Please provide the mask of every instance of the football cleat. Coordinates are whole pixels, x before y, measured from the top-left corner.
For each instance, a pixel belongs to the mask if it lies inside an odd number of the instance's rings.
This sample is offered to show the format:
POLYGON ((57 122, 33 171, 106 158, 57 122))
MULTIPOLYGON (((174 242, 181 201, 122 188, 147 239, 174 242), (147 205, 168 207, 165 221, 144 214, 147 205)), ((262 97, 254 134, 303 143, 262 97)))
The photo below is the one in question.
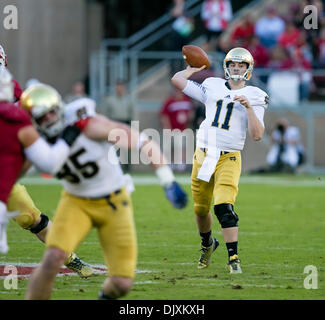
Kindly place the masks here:
POLYGON ((243 273, 242 272, 240 265, 240 260, 238 259, 238 255, 234 255, 230 257, 229 260, 228 264, 229 268, 231 274, 239 273, 243 273))
POLYGON ((80 258, 77 257, 75 253, 72 253, 69 257, 65 264, 66 267, 74 271, 82 278, 86 278, 90 276, 94 273, 93 269, 87 264, 83 262, 80 258))
POLYGON ((212 238, 213 242, 212 242, 211 246, 206 247, 202 245, 201 246, 201 256, 198 263, 198 269, 203 269, 207 267, 208 267, 212 254, 216 249, 219 245, 219 243, 217 239, 216 238, 212 238))

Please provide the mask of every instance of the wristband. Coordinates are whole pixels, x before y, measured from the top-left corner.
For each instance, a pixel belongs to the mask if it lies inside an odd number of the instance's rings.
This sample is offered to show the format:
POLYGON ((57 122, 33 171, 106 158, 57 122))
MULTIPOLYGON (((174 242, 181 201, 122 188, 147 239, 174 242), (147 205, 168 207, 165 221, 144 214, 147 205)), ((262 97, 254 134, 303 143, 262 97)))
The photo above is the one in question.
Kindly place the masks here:
POLYGON ((174 182, 175 181, 175 177, 170 167, 166 165, 163 166, 158 168, 155 172, 157 176, 160 181, 160 184, 164 186, 168 185, 174 182))

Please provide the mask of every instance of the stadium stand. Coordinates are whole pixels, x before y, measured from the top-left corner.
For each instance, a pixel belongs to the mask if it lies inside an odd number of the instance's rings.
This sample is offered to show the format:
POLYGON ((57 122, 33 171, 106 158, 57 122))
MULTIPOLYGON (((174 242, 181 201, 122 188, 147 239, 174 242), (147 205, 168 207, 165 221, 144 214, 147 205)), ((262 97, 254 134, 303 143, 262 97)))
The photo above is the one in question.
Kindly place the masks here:
MULTIPOLYGON (((325 169, 325 157, 320 150, 319 130, 314 130, 316 122, 325 123, 324 112, 321 102, 324 98, 323 91, 325 72, 320 69, 322 38, 317 39, 318 33, 313 30, 307 34, 303 26, 303 19, 307 16, 301 13, 306 3, 294 0, 284 1, 276 0, 264 1, 254 0, 233 14, 233 18, 221 36, 219 41, 217 50, 208 52, 212 65, 211 69, 202 74, 202 78, 212 75, 223 76, 222 61, 225 52, 231 48, 239 45, 249 48, 252 52, 256 62, 252 83, 268 91, 270 95, 271 104, 266 116, 266 136, 258 146, 250 146, 249 140, 242 156, 250 159, 245 162, 244 171, 248 171, 265 163, 265 156, 269 147, 269 137, 275 121, 280 115, 286 116, 290 122, 299 127, 302 133, 302 141, 307 147, 307 163, 304 169, 310 172, 325 169), (271 12, 283 20, 285 31, 281 36, 280 43, 271 48, 264 47, 260 42, 258 37, 254 36, 256 21, 271 12), (293 31, 289 27, 294 22, 293 31), (308 107, 308 115, 303 111, 308 107), (247 26, 247 18, 251 22, 247 26), (283 74, 284 69, 287 73, 283 74)), ((113 87, 109 84, 122 76, 129 78, 129 86, 137 105, 141 128, 151 127, 160 128, 158 113, 161 102, 170 92, 170 62, 174 59, 182 59, 180 52, 165 50, 171 47, 165 44, 173 22, 173 18, 168 11, 164 15, 127 39, 107 39, 102 42, 102 52, 92 54, 91 78, 93 91, 91 93, 95 99, 113 87)), ((196 25, 195 30, 191 35, 191 44, 203 45, 205 41, 202 30, 202 23, 200 14, 203 1, 189 0, 185 2, 186 12, 193 17, 196 25)), ((319 16, 323 15, 322 3, 316 0, 312 0, 319 9, 319 16)), ((324 19, 320 19, 322 26, 324 19)))

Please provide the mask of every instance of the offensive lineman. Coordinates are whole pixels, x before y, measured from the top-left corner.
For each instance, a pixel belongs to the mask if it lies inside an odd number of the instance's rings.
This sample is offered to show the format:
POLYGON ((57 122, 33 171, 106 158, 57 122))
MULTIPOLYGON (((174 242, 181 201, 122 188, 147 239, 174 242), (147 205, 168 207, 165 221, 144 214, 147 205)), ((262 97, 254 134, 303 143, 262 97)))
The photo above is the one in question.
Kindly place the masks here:
MULTIPOLYGON (((11 191, 7 200, 7 210, 10 212, 19 212, 19 214, 12 218, 20 227, 33 233, 40 241, 44 243, 47 232, 52 223, 49 219, 46 214, 41 212, 36 206, 24 186, 19 183, 15 183, 11 191)), ((71 253, 65 262, 65 265, 70 269, 76 272, 81 277, 90 277, 93 273, 92 268, 81 260, 75 253, 71 253)), ((21 96, 22 90, 18 82, 12 78, 11 81, 13 85, 13 101, 11 102, 17 103, 21 96)), ((3 225, 2 242, 0 236, 0 252, 5 253, 8 249, 5 237, 5 229, 8 222, 4 218, 1 224, 3 225), (2 247, 1 243, 3 244, 3 249, 2 247)), ((7 57, 2 46, 0 44, 0 66, 7 67, 7 57)))
POLYGON ((189 66, 184 70, 177 73, 172 77, 171 81, 174 86, 182 90, 187 95, 206 105, 206 118, 201 124, 197 134, 197 147, 193 159, 193 166, 191 180, 191 187, 194 203, 194 209, 197 225, 201 238, 201 254, 198 264, 199 269, 205 268, 209 265, 212 254, 219 244, 218 239, 211 237, 212 215, 210 211, 212 195, 214 199, 214 212, 221 226, 228 253, 228 264, 230 273, 242 273, 237 249, 238 243, 238 217, 234 210, 234 204, 238 191, 238 187, 241 170, 241 151, 244 146, 247 128, 253 140, 258 141, 262 138, 264 131, 263 117, 268 104, 268 95, 258 87, 246 86, 246 81, 250 79, 253 69, 254 61, 249 51, 239 47, 229 51, 224 59, 223 66, 226 80, 221 78, 211 77, 204 80, 202 85, 188 79, 195 73, 201 71, 205 66, 198 68, 193 68, 189 66))
MULTIPOLYGON (((177 208, 184 208, 187 203, 187 195, 176 182, 174 176, 158 146, 143 133, 139 133, 127 125, 112 121, 105 117, 96 114, 94 101, 87 98, 81 98, 65 106, 64 116, 66 124, 75 124, 82 129, 83 133, 76 141, 71 150, 69 159, 57 175, 62 181, 64 189, 55 216, 52 227, 49 232, 46 242, 46 249, 41 265, 32 273, 26 295, 26 299, 49 299, 56 274, 69 253, 75 250, 92 228, 96 227, 110 277, 106 279, 99 294, 99 299, 116 299, 125 295, 130 291, 135 273, 137 254, 137 247, 132 205, 126 182, 114 148, 113 143, 122 148, 136 148, 141 151, 152 151, 151 162, 170 202, 177 208)), ((36 118, 34 110, 44 105, 43 99, 50 102, 54 97, 55 93, 51 87, 44 85, 36 85, 27 89, 22 95, 21 106, 29 111, 40 126, 45 122, 51 122, 54 126, 58 120, 52 107, 46 107, 36 118)))
POLYGON ((13 86, 11 74, 5 67, 0 66, 0 151, 0 175, 2 178, 0 181, 0 253, 6 253, 8 249, 6 238, 7 208, 8 200, 13 186, 24 169, 27 159, 43 171, 49 173, 54 173, 59 170, 66 160, 69 153, 70 147, 79 135, 81 131, 76 127, 71 127, 66 130, 53 146, 49 146, 36 130, 33 125, 28 114, 22 109, 17 107, 12 103, 13 99, 13 86))

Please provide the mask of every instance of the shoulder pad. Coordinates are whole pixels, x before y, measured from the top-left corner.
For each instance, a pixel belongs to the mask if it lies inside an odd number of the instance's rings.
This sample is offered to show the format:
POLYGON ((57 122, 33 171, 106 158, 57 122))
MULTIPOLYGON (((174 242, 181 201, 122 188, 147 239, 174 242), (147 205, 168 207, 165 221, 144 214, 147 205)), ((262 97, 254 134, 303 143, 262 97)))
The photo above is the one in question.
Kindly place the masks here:
POLYGON ((261 89, 257 87, 253 86, 249 86, 250 94, 250 95, 248 98, 252 106, 260 106, 265 108, 265 110, 268 106, 269 102, 269 97, 267 93, 261 89))
POLYGON ((225 81, 224 79, 216 77, 208 77, 210 78, 206 78, 203 82, 202 84, 207 85, 205 84, 218 85, 224 83, 225 81))
POLYGON ((23 125, 32 125, 32 123, 29 115, 26 111, 12 103, 6 102, 1 105, 0 112, 0 117, 6 120, 16 124, 23 125))

